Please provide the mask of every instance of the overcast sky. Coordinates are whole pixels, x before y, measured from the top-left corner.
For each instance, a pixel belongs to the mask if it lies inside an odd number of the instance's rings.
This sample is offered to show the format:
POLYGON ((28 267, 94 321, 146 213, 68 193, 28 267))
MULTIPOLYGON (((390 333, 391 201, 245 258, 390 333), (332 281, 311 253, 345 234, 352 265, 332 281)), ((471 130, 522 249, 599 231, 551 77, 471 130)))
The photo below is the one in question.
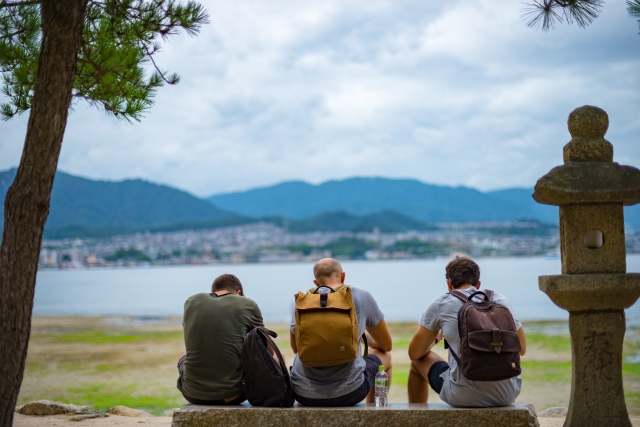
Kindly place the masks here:
MULTIPOLYGON (((212 20, 195 39, 183 34, 171 40, 157 60, 163 69, 180 73, 183 81, 177 86, 160 88, 155 105, 141 123, 125 124, 81 103, 76 105, 68 123, 58 169, 90 178, 116 180, 136 177, 177 187, 202 196, 269 185, 288 180, 302 180, 314 183, 356 176, 413 178, 430 183, 468 186, 484 190, 519 186, 532 187, 540 176, 562 161, 562 146, 570 139, 565 122, 572 109, 587 104, 599 106, 610 114, 608 138, 615 146, 615 161, 640 167, 640 38, 637 21, 627 15, 625 0, 607 0, 601 16, 588 29, 564 25, 549 33, 529 29, 521 19, 521 2, 486 0, 393 0, 256 0, 204 1, 212 20)), ((0 171, 19 164, 27 116, 0 124, 0 171)))

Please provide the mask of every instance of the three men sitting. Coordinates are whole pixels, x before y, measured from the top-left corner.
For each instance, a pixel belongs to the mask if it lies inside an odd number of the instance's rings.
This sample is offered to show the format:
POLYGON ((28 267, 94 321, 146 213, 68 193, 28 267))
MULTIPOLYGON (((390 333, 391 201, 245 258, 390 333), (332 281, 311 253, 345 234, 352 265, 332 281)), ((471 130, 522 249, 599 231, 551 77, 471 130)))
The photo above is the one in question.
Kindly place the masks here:
MULTIPOLYGON (((290 327, 290 345, 295 355, 291 369, 291 383, 296 400, 302 405, 333 407, 355 405, 363 401, 374 403, 374 380, 380 366, 384 366, 391 382, 392 368, 391 355, 392 339, 383 314, 373 296, 366 290, 344 284, 346 275, 337 259, 326 258, 317 262, 313 268, 315 289, 296 295, 296 306, 290 327), (351 313, 340 329, 332 329, 334 321, 317 315, 332 302, 340 303, 343 314, 351 313), (346 331, 353 339, 353 349, 348 344, 332 346, 332 339, 346 331), (337 357, 313 354, 323 347, 336 347, 337 357), (368 355, 364 355, 358 338, 364 335, 368 345, 368 355), (316 348, 309 343, 316 340, 316 348)), ((240 349, 245 336, 252 328, 264 326, 257 303, 243 296, 242 285, 234 275, 225 274, 215 280, 210 294, 196 294, 185 302, 184 327, 186 352, 178 364, 179 374, 178 387, 189 403, 210 405, 237 404, 245 400, 242 390, 243 371, 240 361, 240 349)), ((409 403, 427 403, 429 386, 449 405, 463 407, 507 406, 513 403, 520 392, 522 380, 518 375, 496 381, 473 381, 468 379, 456 361, 461 353, 461 339, 458 326, 458 313, 466 300, 480 289, 480 270, 476 263, 467 258, 458 257, 446 266, 446 281, 449 292, 439 297, 429 305, 409 346, 411 365, 408 382, 409 403), (451 349, 448 364, 431 349, 443 336, 451 349)), ((512 334, 511 342, 502 347, 511 352, 517 346, 520 356, 526 353, 526 342, 521 322, 507 313, 513 332, 505 331, 505 338, 512 334)), ((505 296, 488 291, 486 299, 499 304, 505 313, 513 312, 505 296)), ((490 347, 500 354, 500 348, 490 347)), ((504 344, 491 342, 491 346, 504 344)))

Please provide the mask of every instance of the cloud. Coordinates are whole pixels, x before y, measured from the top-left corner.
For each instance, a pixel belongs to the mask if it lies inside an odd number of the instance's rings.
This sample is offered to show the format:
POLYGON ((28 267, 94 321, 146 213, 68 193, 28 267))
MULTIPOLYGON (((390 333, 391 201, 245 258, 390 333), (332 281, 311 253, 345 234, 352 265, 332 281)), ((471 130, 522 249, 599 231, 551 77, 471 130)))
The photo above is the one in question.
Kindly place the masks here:
MULTIPOLYGON (((570 138, 565 126, 569 111, 584 104, 598 105, 609 112, 611 124, 607 137, 615 146, 617 161, 639 166, 640 148, 636 142, 640 129, 640 57, 636 21, 627 16, 624 0, 608 0, 601 16, 586 31, 575 26, 560 26, 555 32, 545 33, 528 29, 520 18, 522 4, 513 1, 498 5, 490 0, 437 2, 429 0, 369 1, 328 1, 239 0, 232 2, 205 2, 212 20, 199 37, 180 36, 169 43, 159 58, 162 68, 181 73, 181 84, 159 90, 155 105, 141 124, 125 125, 79 103, 70 117, 60 160, 60 169, 94 178, 118 179, 138 177, 173 185, 202 196, 297 179, 313 182, 356 176, 409 177, 440 184, 472 186, 483 189, 529 186, 561 160, 562 147, 570 138)), ((0 124, 0 169, 18 164, 26 123, 25 119, 0 124)))

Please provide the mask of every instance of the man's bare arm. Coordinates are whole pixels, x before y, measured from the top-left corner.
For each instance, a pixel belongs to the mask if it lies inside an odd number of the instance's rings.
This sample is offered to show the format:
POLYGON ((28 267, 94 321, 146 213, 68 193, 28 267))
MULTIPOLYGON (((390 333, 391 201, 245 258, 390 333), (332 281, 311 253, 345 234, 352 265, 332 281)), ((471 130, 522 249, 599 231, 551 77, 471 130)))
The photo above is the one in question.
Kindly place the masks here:
POLYGON ((431 349, 435 343, 436 339, 439 335, 439 331, 432 331, 427 329, 422 326, 419 326, 409 346, 408 354, 411 360, 417 360, 421 358, 427 354, 431 349))
POLYGON ((377 325, 371 328, 366 328, 367 337, 369 346, 383 351, 387 352, 392 350, 392 339, 384 318, 377 325), (371 342, 368 338, 372 338, 371 342))
POLYGON ((526 354, 526 346, 527 348, 525 333, 522 326, 517 331, 521 347, 520 355, 523 356, 526 354))

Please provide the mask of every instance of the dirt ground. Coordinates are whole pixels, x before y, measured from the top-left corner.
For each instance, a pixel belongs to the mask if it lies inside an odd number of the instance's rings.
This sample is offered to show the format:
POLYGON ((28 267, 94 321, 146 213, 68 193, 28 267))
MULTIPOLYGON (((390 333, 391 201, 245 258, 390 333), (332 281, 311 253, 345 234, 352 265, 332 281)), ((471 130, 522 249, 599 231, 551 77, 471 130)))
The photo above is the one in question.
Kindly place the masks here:
MULTIPOLYGON (((140 427, 141 425, 152 427, 170 427, 172 418, 168 417, 158 417, 141 419, 117 416, 112 416, 105 418, 84 420, 77 422, 70 421, 64 416, 49 416, 41 417, 16 414, 14 421, 14 427, 68 427, 71 425, 77 425, 80 427, 111 427, 115 426, 130 427, 140 427)), ((562 427, 564 422, 564 418, 537 418, 541 427, 562 427)), ((640 427, 640 417, 631 417, 633 427, 640 427)))

